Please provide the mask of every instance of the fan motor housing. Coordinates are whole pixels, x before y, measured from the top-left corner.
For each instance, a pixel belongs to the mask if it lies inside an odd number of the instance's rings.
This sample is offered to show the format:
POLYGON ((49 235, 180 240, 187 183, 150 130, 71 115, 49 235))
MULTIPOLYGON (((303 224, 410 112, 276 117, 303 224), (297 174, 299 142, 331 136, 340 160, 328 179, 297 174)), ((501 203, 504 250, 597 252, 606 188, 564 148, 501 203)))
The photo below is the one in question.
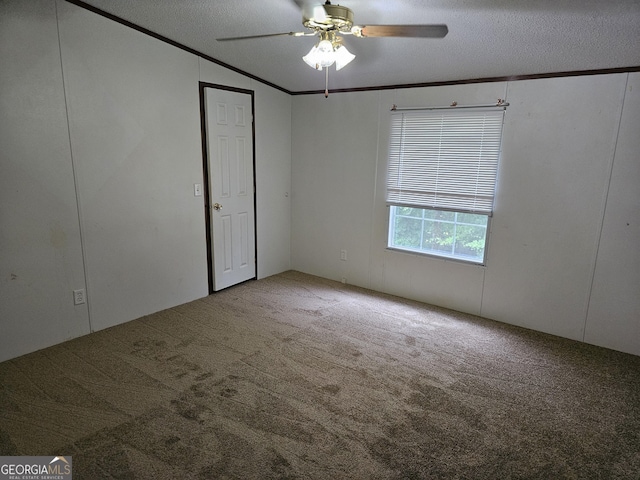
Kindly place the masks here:
POLYGON ((325 18, 321 20, 313 18, 303 18, 303 25, 308 28, 312 29, 329 30, 350 31, 353 24, 353 12, 349 8, 338 5, 326 4, 322 7, 325 11, 325 18))

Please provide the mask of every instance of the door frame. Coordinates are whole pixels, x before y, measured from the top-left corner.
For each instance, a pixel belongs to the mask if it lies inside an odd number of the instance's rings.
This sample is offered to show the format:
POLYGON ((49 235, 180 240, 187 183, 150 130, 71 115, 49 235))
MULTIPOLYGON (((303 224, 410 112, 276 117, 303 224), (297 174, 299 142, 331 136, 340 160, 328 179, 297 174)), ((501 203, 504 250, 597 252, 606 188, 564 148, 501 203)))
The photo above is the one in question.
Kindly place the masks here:
POLYGON ((199 88, 200 116, 203 169, 203 193, 206 239, 208 281, 208 288, 209 294, 214 293, 214 279, 212 239, 211 228, 212 223, 210 203, 210 179, 207 134, 206 102, 205 89, 210 88, 235 92, 250 95, 251 103, 252 166, 253 170, 253 188, 254 232, 255 266, 255 275, 254 279, 258 278, 257 225, 257 210, 256 169, 255 115, 255 92, 251 90, 199 81, 199 88))

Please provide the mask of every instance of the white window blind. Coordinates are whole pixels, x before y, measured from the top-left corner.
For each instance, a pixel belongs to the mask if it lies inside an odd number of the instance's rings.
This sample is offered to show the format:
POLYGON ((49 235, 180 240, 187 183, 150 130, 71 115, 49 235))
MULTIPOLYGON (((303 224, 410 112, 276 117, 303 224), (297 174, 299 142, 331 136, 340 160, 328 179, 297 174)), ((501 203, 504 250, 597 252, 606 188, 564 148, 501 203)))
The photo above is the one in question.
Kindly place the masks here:
POLYGON ((387 202, 392 205, 403 205, 488 214, 492 213, 504 113, 503 109, 466 109, 461 111, 439 110, 429 110, 392 113, 387 185, 387 202))

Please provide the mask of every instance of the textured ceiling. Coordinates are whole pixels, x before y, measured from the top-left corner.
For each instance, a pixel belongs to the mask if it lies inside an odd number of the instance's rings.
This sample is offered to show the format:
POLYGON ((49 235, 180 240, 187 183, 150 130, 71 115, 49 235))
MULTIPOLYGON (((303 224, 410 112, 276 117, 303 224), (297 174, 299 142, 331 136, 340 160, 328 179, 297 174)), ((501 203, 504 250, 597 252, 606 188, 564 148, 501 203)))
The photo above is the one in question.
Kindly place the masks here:
MULTIPOLYGON (((331 89, 358 88, 439 82, 640 66, 640 0, 343 0, 333 2, 353 9, 355 24, 403 24, 446 23, 450 33, 443 39, 359 38, 347 36, 343 42, 357 58, 338 73, 331 66, 329 84, 331 89)), ((90 5, 149 30, 291 92, 324 90, 324 74, 307 66, 301 59, 315 43, 314 37, 278 37, 218 43, 217 38, 304 30, 298 5, 292 0, 84 0, 90 5)))

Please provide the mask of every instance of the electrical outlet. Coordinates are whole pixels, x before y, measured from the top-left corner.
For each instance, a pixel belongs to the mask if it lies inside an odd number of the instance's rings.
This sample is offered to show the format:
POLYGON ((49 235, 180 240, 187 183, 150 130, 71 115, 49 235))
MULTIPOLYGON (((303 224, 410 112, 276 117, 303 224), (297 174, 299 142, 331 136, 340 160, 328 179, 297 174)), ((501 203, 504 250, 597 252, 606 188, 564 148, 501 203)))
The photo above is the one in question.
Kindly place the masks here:
POLYGON ((80 289, 78 290, 74 290, 73 293, 74 301, 74 305, 80 305, 85 303, 86 301, 85 289, 80 289))
POLYGON ((340 259, 344 261, 348 260, 347 259, 347 251, 343 249, 343 250, 340 251, 340 259))

